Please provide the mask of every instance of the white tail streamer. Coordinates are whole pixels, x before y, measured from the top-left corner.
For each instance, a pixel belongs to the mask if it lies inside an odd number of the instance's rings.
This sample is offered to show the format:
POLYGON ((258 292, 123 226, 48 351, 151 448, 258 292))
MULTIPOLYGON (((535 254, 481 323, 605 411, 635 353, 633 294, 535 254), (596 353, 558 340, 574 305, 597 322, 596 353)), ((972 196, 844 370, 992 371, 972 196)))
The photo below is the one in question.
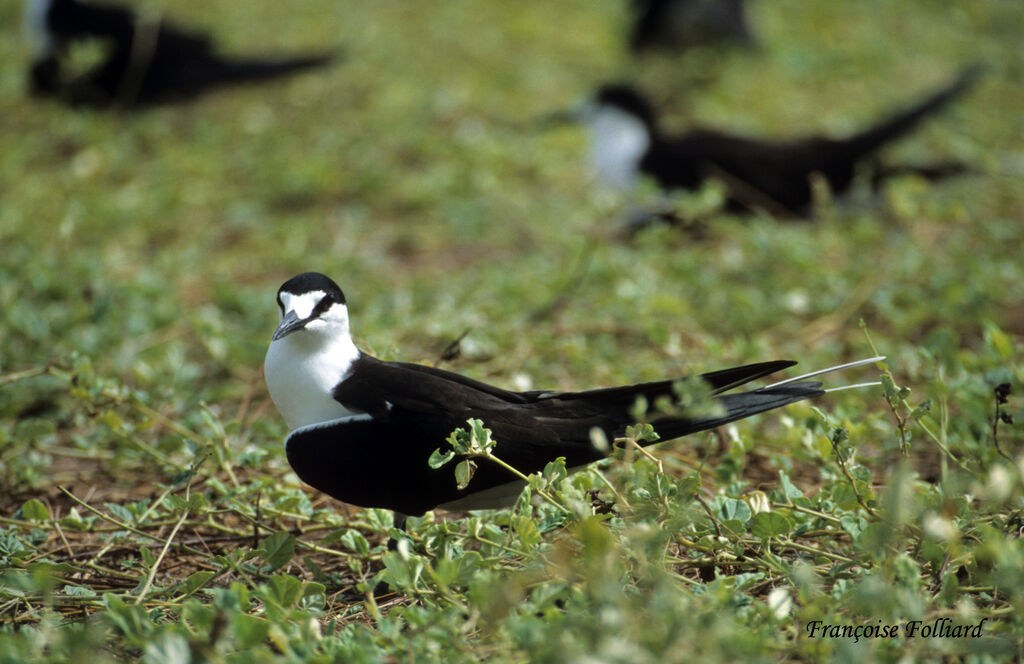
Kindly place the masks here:
MULTIPOLYGON (((851 362, 811 372, 777 382, 760 389, 765 390, 782 386, 822 375, 885 360, 885 356, 877 356, 870 358, 851 362)), ((842 389, 850 389, 856 387, 862 387, 879 384, 874 382, 825 390, 826 392, 835 391, 842 389)))

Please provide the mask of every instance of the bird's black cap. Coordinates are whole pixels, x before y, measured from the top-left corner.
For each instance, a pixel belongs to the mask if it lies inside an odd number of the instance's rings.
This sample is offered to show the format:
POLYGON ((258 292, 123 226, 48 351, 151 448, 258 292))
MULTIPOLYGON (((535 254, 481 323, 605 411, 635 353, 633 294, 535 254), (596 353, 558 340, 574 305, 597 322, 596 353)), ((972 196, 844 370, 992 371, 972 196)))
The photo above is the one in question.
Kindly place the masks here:
POLYGON ((330 300, 337 303, 345 304, 346 300, 343 292, 335 282, 323 274, 316 272, 305 272, 289 279, 278 289, 278 294, 285 292, 296 295, 314 291, 322 291, 328 295, 330 300))
POLYGON ((610 105, 629 113, 641 119, 652 130, 656 124, 656 114, 651 104, 640 92, 630 85, 621 83, 604 84, 600 87, 594 97, 595 102, 600 105, 610 105))

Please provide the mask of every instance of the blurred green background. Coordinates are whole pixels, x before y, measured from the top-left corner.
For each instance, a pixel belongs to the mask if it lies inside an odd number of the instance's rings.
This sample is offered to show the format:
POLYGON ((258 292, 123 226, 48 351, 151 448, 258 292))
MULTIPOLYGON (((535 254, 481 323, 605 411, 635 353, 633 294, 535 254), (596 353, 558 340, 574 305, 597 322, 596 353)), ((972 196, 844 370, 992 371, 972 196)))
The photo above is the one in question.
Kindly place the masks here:
MULTIPOLYGON (((214 92, 189 103, 135 112, 76 110, 26 97, 22 7, 10 0, 0 5, 0 434, 0 495, 12 511, 30 497, 59 503, 58 483, 100 484, 134 495, 170 478, 188 458, 172 426, 138 427, 136 436, 165 457, 163 465, 112 435, 96 413, 119 406, 76 391, 70 374, 100 376, 165 419, 198 430, 203 426, 201 403, 233 427, 228 456, 259 450, 249 470, 295 487, 281 451, 285 430, 262 385, 262 358, 276 322, 275 288, 298 271, 317 270, 332 276, 347 294, 357 344, 382 358, 431 363, 466 329, 460 354, 445 367, 505 386, 568 389, 649 380, 766 359, 793 358, 808 370, 871 355, 859 319, 914 400, 951 401, 942 421, 959 456, 991 459, 991 388, 999 381, 1020 387, 1024 309, 1024 41, 1024 4, 1016 0, 759 1, 750 4, 755 50, 714 49, 633 58, 625 48, 628 11, 624 1, 502 2, 226 2, 222 0, 136 3, 185 25, 211 31, 225 53, 281 53, 341 47, 345 57, 331 68, 264 85, 214 92), (618 234, 630 197, 596 187, 587 167, 581 127, 543 128, 536 119, 579 101, 603 81, 630 80, 651 92, 673 130, 700 124, 761 136, 851 132, 945 83, 964 65, 984 62, 989 72, 971 93, 885 153, 891 162, 965 161, 974 172, 933 186, 913 176, 895 179, 874 196, 862 184, 849 198, 821 207, 814 223, 714 215, 700 241, 670 228, 653 228, 626 242, 618 234), (59 463, 67 449, 101 466, 59 463), (13 380, 51 365, 57 373, 13 380)), ((897 433, 880 390, 842 392, 818 404, 857 431, 880 487, 896 462, 897 433)), ((798 434, 779 432, 773 414, 739 426, 768 448, 768 482, 799 453, 798 434)), ((919 474, 933 473, 941 454, 928 446, 913 448, 919 474)), ((1002 428, 1003 448, 1019 455, 1024 437, 1019 425, 1002 428)), ((677 198, 680 207, 706 208, 707 191, 677 198)), ((809 493, 818 482, 810 456, 799 475, 809 493)), ((742 453, 724 476, 742 477, 742 453)), ((788 410, 793 418, 813 417, 807 405, 788 410)), ((1013 395, 1007 409, 1020 414, 1020 398, 1013 395)))

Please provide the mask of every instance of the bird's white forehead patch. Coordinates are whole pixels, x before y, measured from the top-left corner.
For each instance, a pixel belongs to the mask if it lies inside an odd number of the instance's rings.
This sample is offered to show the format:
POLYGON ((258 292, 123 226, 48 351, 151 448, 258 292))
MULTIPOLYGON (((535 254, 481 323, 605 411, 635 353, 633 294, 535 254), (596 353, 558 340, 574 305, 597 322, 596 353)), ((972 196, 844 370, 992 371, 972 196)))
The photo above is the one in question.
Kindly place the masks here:
POLYGON ((297 316, 301 319, 308 318, 316 306, 326 295, 325 291, 317 290, 298 294, 294 294, 286 292, 279 293, 283 307, 282 315, 286 314, 290 311, 294 311, 297 316))

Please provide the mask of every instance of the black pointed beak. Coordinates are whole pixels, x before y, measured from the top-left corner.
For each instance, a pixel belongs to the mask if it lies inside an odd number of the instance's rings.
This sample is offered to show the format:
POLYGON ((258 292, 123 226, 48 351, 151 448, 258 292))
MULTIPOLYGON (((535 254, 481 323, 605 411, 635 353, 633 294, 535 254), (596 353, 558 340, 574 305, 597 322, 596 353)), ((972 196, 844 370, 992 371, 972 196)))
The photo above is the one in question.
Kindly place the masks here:
POLYGON ((310 319, 300 319, 294 311, 289 311, 281 321, 272 338, 272 342, 278 340, 298 330, 303 329, 310 319))

